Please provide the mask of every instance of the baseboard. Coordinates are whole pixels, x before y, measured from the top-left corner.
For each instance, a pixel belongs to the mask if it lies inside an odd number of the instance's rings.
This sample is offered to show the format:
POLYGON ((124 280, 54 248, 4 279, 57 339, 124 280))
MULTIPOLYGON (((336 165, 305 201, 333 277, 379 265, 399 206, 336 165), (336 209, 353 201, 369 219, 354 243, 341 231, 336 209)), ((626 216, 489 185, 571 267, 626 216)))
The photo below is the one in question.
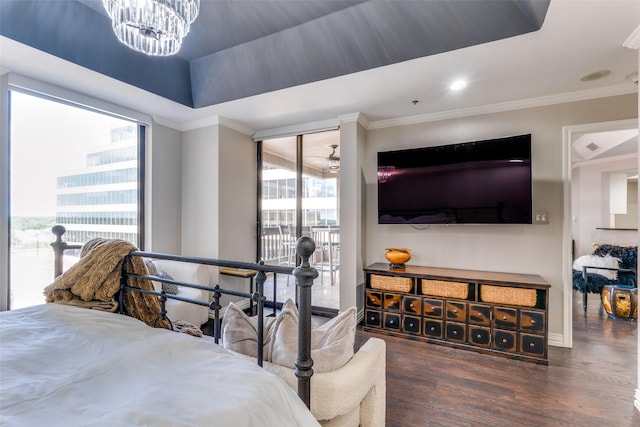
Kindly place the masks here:
POLYGON ((550 346, 559 347, 567 347, 565 344, 564 339, 564 335, 562 334, 550 333, 548 335, 548 343, 550 346))

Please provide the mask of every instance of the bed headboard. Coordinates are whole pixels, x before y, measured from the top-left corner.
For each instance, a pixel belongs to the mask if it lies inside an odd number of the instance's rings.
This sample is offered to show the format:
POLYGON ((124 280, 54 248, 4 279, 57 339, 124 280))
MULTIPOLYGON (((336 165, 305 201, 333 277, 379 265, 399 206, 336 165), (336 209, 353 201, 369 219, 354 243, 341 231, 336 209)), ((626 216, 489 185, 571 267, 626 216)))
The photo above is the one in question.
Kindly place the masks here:
MULTIPOLYGON (((298 332, 298 354, 295 363, 295 374, 298 379, 298 394, 308 407, 310 406, 310 381, 313 374, 311 354, 311 317, 312 313, 311 290, 314 279, 318 277, 318 271, 311 266, 309 260, 315 250, 315 243, 310 237, 301 237, 295 244, 296 253, 301 261, 297 267, 270 265, 260 262, 256 263, 168 254, 135 250, 130 252, 127 257, 146 257, 155 259, 176 261, 225 268, 253 270, 257 272, 255 279, 256 285, 255 293, 248 293, 222 288, 218 285, 212 286, 185 282, 123 270, 121 276, 121 283, 119 295, 121 311, 124 305, 123 295, 126 291, 157 295, 160 301, 162 316, 166 316, 165 302, 169 299, 176 299, 192 304, 208 306, 214 313, 214 339, 217 344, 220 337, 220 299, 222 295, 232 295, 250 298, 257 306, 258 332, 258 343, 263 343, 264 301, 264 284, 267 278, 267 273, 293 275, 297 289, 297 301, 299 317, 298 332), (212 302, 195 300, 152 290, 143 290, 129 285, 129 278, 138 279, 146 279, 209 291, 212 295, 212 302)), ((80 249, 82 245, 69 244, 61 238, 67 230, 61 225, 56 225, 51 229, 57 240, 51 244, 54 251, 54 271, 56 277, 63 273, 63 252, 68 249, 80 249)), ((263 346, 258 344, 258 364, 262 366, 263 346)))

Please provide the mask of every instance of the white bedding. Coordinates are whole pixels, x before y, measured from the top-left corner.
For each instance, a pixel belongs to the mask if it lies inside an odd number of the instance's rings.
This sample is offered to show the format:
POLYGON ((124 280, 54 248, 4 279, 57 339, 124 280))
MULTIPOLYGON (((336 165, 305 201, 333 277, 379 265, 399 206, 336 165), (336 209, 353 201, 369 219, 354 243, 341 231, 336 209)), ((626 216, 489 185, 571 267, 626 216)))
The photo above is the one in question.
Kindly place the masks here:
POLYGON ((149 327, 137 320, 127 316, 55 304, 48 304, 0 313, 0 424, 10 426, 201 426, 317 426, 317 422, 293 390, 280 379, 251 362, 230 354, 218 346, 187 335, 149 327))

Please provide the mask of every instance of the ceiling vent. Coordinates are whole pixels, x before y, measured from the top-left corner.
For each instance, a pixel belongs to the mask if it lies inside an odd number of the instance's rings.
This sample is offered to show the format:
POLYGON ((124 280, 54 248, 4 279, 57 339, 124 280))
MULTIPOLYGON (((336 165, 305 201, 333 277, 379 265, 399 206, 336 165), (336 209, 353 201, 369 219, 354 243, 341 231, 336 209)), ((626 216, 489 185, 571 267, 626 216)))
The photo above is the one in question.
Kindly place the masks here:
POLYGON ((588 149, 593 152, 597 151, 600 147, 596 144, 592 142, 585 147, 588 149))

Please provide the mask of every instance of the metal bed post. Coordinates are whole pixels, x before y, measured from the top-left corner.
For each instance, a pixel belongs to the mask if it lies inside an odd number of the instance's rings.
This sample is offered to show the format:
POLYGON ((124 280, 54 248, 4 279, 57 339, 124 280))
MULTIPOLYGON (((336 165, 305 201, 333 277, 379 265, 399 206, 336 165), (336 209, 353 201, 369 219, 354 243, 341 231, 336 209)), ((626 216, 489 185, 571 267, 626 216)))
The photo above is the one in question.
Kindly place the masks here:
MULTIPOLYGON (((253 299, 257 299, 257 318, 258 322, 257 335, 257 357, 259 366, 263 367, 263 354, 264 332, 264 302, 265 298, 263 296, 264 288, 264 284, 267 278, 265 271, 258 271, 256 279, 256 284, 257 292, 252 297, 253 299)), ((264 265, 264 261, 260 261, 258 265, 264 265)), ((275 301, 273 309, 275 314, 275 301)))
POLYGON ((54 253, 54 278, 56 278, 62 274, 63 270, 63 261, 64 251, 68 249, 81 249, 83 245, 75 244, 70 244, 65 241, 62 241, 62 235, 66 232, 66 228, 61 225, 56 225, 52 227, 52 233, 56 236, 56 240, 50 244, 52 246, 54 253))
POLYGON ((318 271, 310 266, 309 259, 315 251, 315 243, 311 238, 305 237, 301 237, 296 244, 296 251, 301 260, 300 266, 294 268, 292 272, 296 279, 296 285, 299 289, 298 298, 299 321, 298 330, 298 356, 295 362, 295 374, 298 379, 298 394, 309 409, 310 407, 310 381, 313 374, 313 361, 311 358, 311 318, 312 314, 311 299, 311 288, 314 279, 318 277, 318 271))
POLYGON ((220 300, 222 295, 220 291, 220 287, 217 283, 214 287, 214 291, 212 296, 213 300, 210 305, 209 308, 214 311, 214 340, 215 344, 219 344, 219 340, 221 333, 220 310, 221 309, 220 300))

